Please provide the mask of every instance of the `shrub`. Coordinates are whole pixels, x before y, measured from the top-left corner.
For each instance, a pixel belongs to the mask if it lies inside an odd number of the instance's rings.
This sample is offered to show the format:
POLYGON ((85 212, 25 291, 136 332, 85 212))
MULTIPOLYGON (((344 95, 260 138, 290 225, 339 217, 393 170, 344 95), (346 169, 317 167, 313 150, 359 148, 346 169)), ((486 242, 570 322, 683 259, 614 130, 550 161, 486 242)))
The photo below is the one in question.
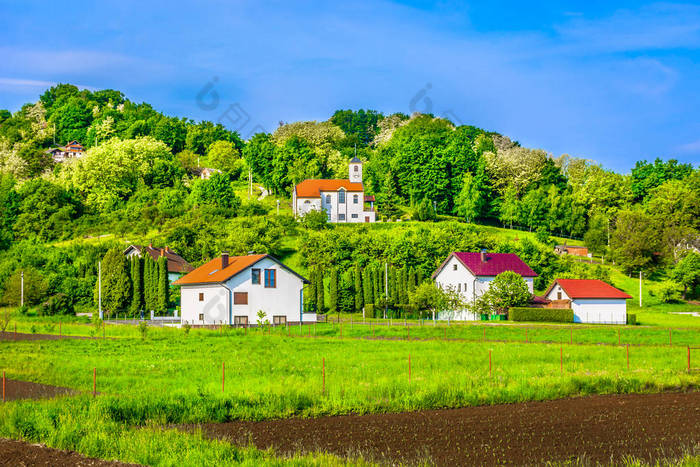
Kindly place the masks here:
POLYGON ((660 299, 663 303, 672 303, 677 301, 679 295, 677 287, 674 283, 669 281, 664 281, 658 288, 658 295, 660 299))
POLYGON ((191 329, 191 325, 187 322, 182 326, 184 333, 184 335, 187 336, 189 335, 191 329))
POLYGON ((72 300, 65 294, 59 293, 52 296, 42 304, 39 309, 39 314, 43 316, 64 315, 74 315, 75 312, 72 300))
POLYGON ((365 304, 365 308, 364 306, 365 311, 365 315, 367 318, 371 318, 374 317, 375 309, 375 308, 374 304, 365 304))
POLYGON ((140 321, 138 325, 138 329, 141 335, 142 340, 145 340, 147 336, 148 330, 148 325, 146 321, 140 321))
POLYGON ((313 209, 304 214, 300 221, 302 226, 311 230, 322 230, 328 227, 328 219, 326 211, 323 209, 319 210, 313 209))
POLYGON ((637 325, 636 314, 632 314, 628 313, 627 316, 627 325, 637 325))
POLYGON ((573 322, 574 317, 572 309, 537 308, 521 307, 511 307, 509 311, 509 320, 514 321, 528 321, 551 322, 573 322))

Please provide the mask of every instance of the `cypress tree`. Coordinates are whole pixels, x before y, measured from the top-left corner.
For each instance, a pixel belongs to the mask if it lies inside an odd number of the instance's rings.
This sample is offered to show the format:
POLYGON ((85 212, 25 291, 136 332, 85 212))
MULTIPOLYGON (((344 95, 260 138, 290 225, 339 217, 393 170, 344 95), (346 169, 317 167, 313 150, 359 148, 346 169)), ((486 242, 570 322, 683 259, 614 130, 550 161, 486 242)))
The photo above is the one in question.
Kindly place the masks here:
POLYGON ((313 269, 309 271, 309 283, 304 294, 304 305, 305 311, 313 311, 316 307, 316 296, 317 298, 316 287, 317 283, 316 278, 317 270, 313 269))
POLYGON ((371 266, 366 266, 362 272, 363 299, 365 306, 374 303, 373 294, 373 284, 371 270, 371 266))
POLYGON ((354 283, 354 270, 349 269, 341 275, 338 290, 338 308, 341 312, 350 313, 354 311, 355 306, 354 283))
POLYGON ((383 298, 382 275, 378 265, 374 265, 371 270, 373 285, 373 295, 375 306, 377 306, 383 302, 383 298))
POLYGON ((394 305, 398 304, 397 276, 397 269, 392 265, 389 269, 389 296, 390 304, 394 305))
POLYGON ((111 312, 119 312, 124 311, 128 307, 131 296, 131 281, 129 276, 128 265, 127 261, 120 249, 114 248, 108 251, 102 261, 102 302, 105 309, 111 312))
POLYGON ((153 311, 152 300, 152 287, 151 280, 152 264, 152 260, 150 256, 144 256, 144 269, 143 286, 144 304, 147 312, 153 311))
POLYGON ((362 284, 362 272, 358 264, 356 264, 354 270, 354 308, 356 312, 360 312, 364 305, 364 298, 362 284))
POLYGON ((338 272, 336 268, 332 267, 330 271, 329 296, 329 313, 338 313, 338 289, 339 283, 338 272))
POLYGON ((318 312, 322 313, 326 310, 325 301, 324 276, 320 270, 317 270, 316 274, 316 278, 317 282, 316 289, 317 296, 316 301, 318 309, 318 312))
POLYGON ((131 311, 133 316, 138 316, 139 312, 143 306, 143 288, 142 265, 142 259, 134 254, 131 259, 131 272, 132 288, 131 311))
POLYGON ((411 295, 416 288, 417 286, 417 277, 415 269, 411 267, 408 274, 408 280, 407 289, 408 295, 411 295))
POLYGON ((157 274, 156 278, 157 282, 157 301, 156 305, 158 310, 163 313, 167 311, 169 303, 169 286, 167 266, 167 259, 162 256, 158 259, 157 266, 157 274))

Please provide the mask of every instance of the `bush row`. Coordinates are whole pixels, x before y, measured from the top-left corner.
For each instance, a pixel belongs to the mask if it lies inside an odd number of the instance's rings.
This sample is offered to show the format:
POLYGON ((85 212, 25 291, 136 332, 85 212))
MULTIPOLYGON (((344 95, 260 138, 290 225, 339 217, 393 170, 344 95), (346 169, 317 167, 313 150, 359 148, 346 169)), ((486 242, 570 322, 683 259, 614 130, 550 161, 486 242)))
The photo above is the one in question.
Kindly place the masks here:
POLYGON ((555 322, 573 322, 574 318, 572 309, 537 308, 521 307, 512 307, 509 311, 509 315, 508 319, 512 321, 532 321, 555 322))

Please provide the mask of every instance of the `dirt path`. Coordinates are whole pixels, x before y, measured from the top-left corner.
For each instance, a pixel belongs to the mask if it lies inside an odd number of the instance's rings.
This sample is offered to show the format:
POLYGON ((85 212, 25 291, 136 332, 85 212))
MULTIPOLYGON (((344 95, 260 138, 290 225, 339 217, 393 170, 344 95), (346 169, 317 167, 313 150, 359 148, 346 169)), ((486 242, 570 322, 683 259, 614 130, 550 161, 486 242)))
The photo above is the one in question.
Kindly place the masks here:
POLYGON ((73 389, 17 380, 6 379, 5 390, 5 400, 28 399, 34 399, 51 398, 61 396, 77 394, 73 389))
POLYGON ((121 467, 132 466, 135 464, 126 464, 118 462, 89 458, 75 452, 69 451, 65 451, 49 448, 43 445, 26 442, 0 438, 0 466, 67 466, 90 467, 121 467))
POLYGON ((282 453, 318 449, 344 456, 360 453, 380 461, 427 462, 444 466, 512 463, 516 465, 533 464, 582 457, 588 461, 607 463, 629 455, 648 460, 671 457, 700 444, 700 392, 644 395, 623 395, 595 396, 551 401, 394 414, 328 417, 316 419, 294 419, 260 422, 240 422, 201 425, 203 432, 208 436, 243 444, 250 440, 260 448, 272 447, 282 453))

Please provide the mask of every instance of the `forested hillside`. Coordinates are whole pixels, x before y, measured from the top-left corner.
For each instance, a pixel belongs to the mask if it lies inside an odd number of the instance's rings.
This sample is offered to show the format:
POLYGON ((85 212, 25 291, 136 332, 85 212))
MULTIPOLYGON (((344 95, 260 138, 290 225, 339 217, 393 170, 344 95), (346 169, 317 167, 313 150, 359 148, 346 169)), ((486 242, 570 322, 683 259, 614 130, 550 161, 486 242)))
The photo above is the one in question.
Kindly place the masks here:
POLYGON ((248 142, 219 124, 166 116, 144 103, 136 104, 116 90, 89 92, 70 85, 57 85, 15 113, 0 109, 0 297, 10 302, 20 268, 35 278, 37 301, 59 292, 68 295, 75 303, 88 304, 92 301, 97 262, 111 246, 125 247, 124 240, 170 246, 196 266, 227 248, 233 254, 254 250, 288 257, 313 274, 333 266, 348 270, 388 259, 407 277, 412 270, 426 278, 450 250, 483 248, 520 253, 542 276, 537 285, 540 289, 557 274, 592 274, 575 270, 577 266, 552 254, 552 235, 581 238, 592 252, 621 267, 626 274, 642 270, 670 280, 671 295, 693 294, 700 280, 697 270, 700 241, 700 170, 673 160, 638 161, 629 174, 618 174, 588 160, 526 148, 506 136, 428 115, 383 114, 370 110, 338 110, 326 121, 283 123, 271 134, 256 134, 248 142), (292 220, 288 203, 293 185, 307 178, 346 178, 348 160, 356 154, 364 163, 366 192, 376 195, 380 220, 414 220, 422 223, 330 227, 318 219, 292 220), (503 225, 537 232, 537 240, 506 241, 470 224, 503 225), (81 159, 55 164, 46 150, 77 140, 88 150, 81 159), (249 172, 254 183, 267 189, 272 195, 258 202, 259 191, 246 195, 249 172), (220 170, 205 181, 198 175, 204 166, 220 170), (281 214, 276 215, 276 198, 281 200, 281 214))

